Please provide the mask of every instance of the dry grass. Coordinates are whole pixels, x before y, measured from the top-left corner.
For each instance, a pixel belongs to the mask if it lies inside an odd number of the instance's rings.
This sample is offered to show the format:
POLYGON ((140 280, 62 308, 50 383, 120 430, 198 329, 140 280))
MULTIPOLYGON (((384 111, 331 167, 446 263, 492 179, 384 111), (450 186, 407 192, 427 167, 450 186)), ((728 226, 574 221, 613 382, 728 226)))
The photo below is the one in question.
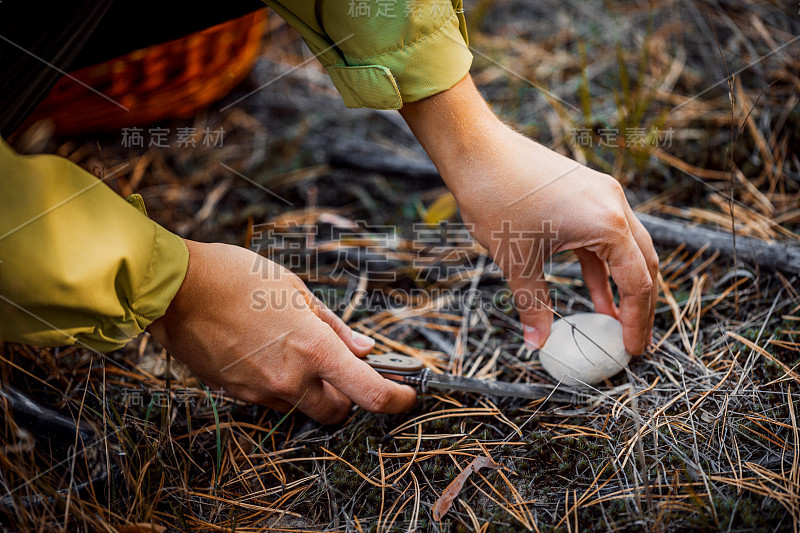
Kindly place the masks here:
MULTIPOLYGON (((78 454, 52 448, 6 419, 0 483, 5 491, 3 521, 12 530, 160 531, 164 528, 213 531, 564 530, 797 530, 800 513, 800 437, 797 418, 800 381, 800 298, 797 279, 679 249, 659 249, 662 261, 654 349, 584 403, 568 406, 452 394, 425 395, 412 413, 382 417, 358 410, 341 426, 320 427, 298 413, 287 416, 208 394, 197 380, 146 336, 123 351, 101 356, 79 348, 41 349, 4 345, 1 380, 56 408, 92 423, 99 441, 77 445, 78 454), (433 502, 468 464, 486 454, 504 468, 472 473, 443 521, 432 520, 433 502), (110 480, 72 491, 99 463, 110 480), (143 391, 142 405, 131 403, 133 390, 143 391)), ((796 7, 742 2, 563 3, 471 1, 474 78, 497 111, 516 127, 555 149, 618 176, 637 210, 704 223, 767 240, 797 241, 800 224, 800 52, 800 41, 779 48, 800 33, 796 7), (672 146, 597 146, 604 128, 674 131, 672 146), (591 149, 572 142, 573 129, 589 129, 595 142, 591 149), (727 84, 728 75, 767 55, 727 84)), ((154 218, 186 237, 255 246, 263 223, 289 228, 302 224, 320 229, 316 241, 305 245, 319 257, 310 284, 357 329, 377 338, 377 350, 405 352, 438 369, 489 378, 543 382, 549 379, 522 344, 515 312, 495 299, 504 282, 478 247, 465 248, 454 274, 424 283, 416 281, 418 252, 409 230, 443 193, 438 183, 328 165, 331 154, 359 145, 417 160, 420 149, 389 113, 344 110, 320 68, 313 64, 290 70, 307 57, 296 37, 273 19, 266 52, 251 78, 254 87, 284 72, 283 78, 223 114, 215 109, 187 124, 226 128, 224 148, 130 150, 119 146, 119 135, 88 139, 27 138, 30 146, 60 153, 90 168, 109 168, 124 160, 132 164, 109 184, 123 194, 142 193, 154 218), (362 276, 364 255, 354 255, 354 272, 336 275, 335 258, 360 244, 335 240, 336 229, 358 220, 401 227, 395 240, 371 240, 369 250, 395 280, 362 276), (290 208, 220 166, 221 161, 300 206, 290 208), (420 288, 418 298, 378 305, 393 288, 420 288)), ((569 253, 555 258, 551 280, 556 311, 566 314, 591 308, 569 253)))

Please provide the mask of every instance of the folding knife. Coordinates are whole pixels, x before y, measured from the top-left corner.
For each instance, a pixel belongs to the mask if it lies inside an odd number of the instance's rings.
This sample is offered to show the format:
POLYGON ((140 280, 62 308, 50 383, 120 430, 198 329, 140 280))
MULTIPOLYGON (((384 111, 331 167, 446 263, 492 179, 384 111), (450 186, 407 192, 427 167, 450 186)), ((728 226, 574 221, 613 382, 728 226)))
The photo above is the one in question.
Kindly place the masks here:
POLYGON ((364 359, 370 366, 388 379, 419 388, 422 393, 426 393, 430 388, 450 392, 461 391, 507 397, 531 399, 548 399, 562 403, 578 403, 583 395, 578 391, 557 390, 556 386, 545 384, 514 383, 463 377, 445 373, 436 373, 427 368, 417 359, 397 353, 388 353, 384 354, 370 354, 364 359))

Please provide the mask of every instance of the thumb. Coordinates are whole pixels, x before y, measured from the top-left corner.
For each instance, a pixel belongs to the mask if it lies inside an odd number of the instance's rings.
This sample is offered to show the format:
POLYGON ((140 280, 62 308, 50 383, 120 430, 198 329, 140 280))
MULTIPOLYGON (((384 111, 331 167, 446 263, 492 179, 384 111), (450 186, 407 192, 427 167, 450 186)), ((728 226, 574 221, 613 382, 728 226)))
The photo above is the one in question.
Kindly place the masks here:
POLYGON ((416 399, 416 390, 407 385, 402 385, 384 377, 371 367, 362 359, 352 356, 344 347, 341 341, 328 331, 322 342, 326 347, 326 356, 320 360, 317 371, 320 377, 361 407, 376 413, 395 414, 411 409, 416 399))
POLYGON ((536 268, 530 276, 510 278, 509 285, 513 292, 515 306, 518 311, 523 327, 523 333, 526 346, 531 349, 539 349, 548 338, 553 320, 551 301, 547 285, 541 268, 536 268))

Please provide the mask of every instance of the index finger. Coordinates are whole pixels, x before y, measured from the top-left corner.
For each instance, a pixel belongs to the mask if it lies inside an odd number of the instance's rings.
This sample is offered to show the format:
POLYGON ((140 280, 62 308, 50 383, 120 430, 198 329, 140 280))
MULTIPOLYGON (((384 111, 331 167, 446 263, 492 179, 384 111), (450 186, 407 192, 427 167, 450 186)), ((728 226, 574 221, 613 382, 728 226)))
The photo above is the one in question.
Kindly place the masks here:
POLYGON ((648 321, 648 334, 647 344, 652 343, 652 333, 658 296, 659 257, 654 247, 652 239, 646 229, 630 207, 626 205, 626 216, 629 222, 632 234, 644 257, 652 282, 650 309, 648 321))
POLYGON ((646 260, 632 233, 626 219, 624 231, 620 232, 620 238, 614 243, 607 243, 608 248, 606 252, 610 273, 618 289, 620 297, 619 315, 623 328, 623 339, 627 351, 633 355, 641 355, 649 342, 649 337, 652 290, 654 282, 650 274, 646 260))

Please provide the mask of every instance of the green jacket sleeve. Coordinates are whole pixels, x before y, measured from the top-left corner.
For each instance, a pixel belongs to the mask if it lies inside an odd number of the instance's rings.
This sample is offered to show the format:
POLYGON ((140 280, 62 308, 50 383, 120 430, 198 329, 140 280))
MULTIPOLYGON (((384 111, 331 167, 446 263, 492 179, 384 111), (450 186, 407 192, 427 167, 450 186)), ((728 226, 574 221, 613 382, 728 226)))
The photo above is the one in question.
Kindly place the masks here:
POLYGON ((327 69, 334 84, 348 107, 368 107, 378 109, 400 109, 405 102, 413 102, 449 89, 468 74, 472 59, 468 46, 462 0, 263 0, 275 11, 299 31, 312 51, 327 69))
POLYGON ((92 175, 66 159, 51 155, 19 156, 0 138, 0 307, 0 340, 43 346, 60 346, 78 344, 100 351, 108 351, 122 347, 163 314, 183 281, 188 263, 188 252, 182 239, 156 224, 92 175))

